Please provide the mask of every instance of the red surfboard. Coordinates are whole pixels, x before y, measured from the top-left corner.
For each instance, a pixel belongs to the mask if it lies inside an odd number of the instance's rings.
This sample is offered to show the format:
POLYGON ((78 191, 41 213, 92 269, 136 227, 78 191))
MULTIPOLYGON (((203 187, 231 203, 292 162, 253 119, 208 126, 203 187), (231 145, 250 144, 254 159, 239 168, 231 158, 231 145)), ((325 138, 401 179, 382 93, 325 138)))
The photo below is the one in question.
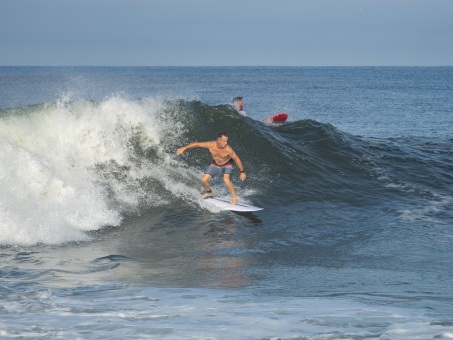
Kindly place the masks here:
POLYGON ((288 114, 284 112, 282 112, 270 116, 266 118, 263 122, 268 123, 282 123, 286 121, 288 117, 288 114))

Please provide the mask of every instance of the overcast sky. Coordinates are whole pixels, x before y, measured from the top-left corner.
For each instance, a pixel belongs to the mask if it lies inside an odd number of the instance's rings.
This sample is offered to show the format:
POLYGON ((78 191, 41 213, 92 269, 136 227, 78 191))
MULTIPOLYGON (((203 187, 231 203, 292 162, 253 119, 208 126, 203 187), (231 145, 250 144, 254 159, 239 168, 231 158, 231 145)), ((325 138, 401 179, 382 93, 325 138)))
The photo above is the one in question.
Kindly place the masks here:
POLYGON ((152 66, 325 66, 400 66, 424 66, 453 65, 453 0, 160 0, 0 0, 0 65, 35 65, 152 66))

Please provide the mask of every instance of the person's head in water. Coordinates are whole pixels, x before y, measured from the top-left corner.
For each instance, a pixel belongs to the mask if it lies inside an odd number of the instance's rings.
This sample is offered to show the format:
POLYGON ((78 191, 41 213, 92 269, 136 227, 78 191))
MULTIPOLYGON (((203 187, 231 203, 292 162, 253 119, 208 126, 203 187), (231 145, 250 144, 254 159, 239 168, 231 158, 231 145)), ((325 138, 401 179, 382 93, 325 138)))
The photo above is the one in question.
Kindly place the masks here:
POLYGON ((236 108, 238 111, 242 111, 244 106, 243 97, 235 97, 233 100, 234 105, 235 103, 236 108))

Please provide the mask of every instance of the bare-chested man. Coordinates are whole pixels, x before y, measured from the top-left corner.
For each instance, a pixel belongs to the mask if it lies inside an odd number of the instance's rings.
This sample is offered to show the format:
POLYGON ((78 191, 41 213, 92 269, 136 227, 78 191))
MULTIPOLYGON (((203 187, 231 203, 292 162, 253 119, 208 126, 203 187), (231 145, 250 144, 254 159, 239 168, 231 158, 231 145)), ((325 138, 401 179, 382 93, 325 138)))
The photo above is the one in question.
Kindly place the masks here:
POLYGON ((232 198, 230 204, 237 204, 237 198, 235 190, 230 178, 230 176, 234 168, 233 161, 236 163, 240 171, 240 178, 243 182, 246 178, 246 176, 243 165, 240 159, 234 151, 228 144, 228 137, 224 132, 220 132, 216 141, 202 142, 195 142, 182 147, 176 151, 176 155, 180 155, 187 149, 199 147, 209 149, 213 158, 213 162, 209 166, 202 177, 202 184, 206 191, 203 195, 203 197, 211 197, 212 195, 210 184, 209 182, 211 178, 218 174, 223 173, 223 180, 231 194, 232 198))

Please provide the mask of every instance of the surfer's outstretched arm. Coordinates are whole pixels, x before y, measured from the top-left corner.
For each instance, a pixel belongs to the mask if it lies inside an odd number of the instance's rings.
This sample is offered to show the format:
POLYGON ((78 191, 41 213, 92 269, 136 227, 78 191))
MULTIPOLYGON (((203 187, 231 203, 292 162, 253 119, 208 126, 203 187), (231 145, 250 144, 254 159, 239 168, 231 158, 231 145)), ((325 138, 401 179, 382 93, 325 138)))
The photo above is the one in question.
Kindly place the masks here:
POLYGON ((181 154, 187 149, 199 147, 206 148, 210 148, 212 142, 195 142, 191 143, 178 149, 177 148, 176 155, 180 155, 181 154))

